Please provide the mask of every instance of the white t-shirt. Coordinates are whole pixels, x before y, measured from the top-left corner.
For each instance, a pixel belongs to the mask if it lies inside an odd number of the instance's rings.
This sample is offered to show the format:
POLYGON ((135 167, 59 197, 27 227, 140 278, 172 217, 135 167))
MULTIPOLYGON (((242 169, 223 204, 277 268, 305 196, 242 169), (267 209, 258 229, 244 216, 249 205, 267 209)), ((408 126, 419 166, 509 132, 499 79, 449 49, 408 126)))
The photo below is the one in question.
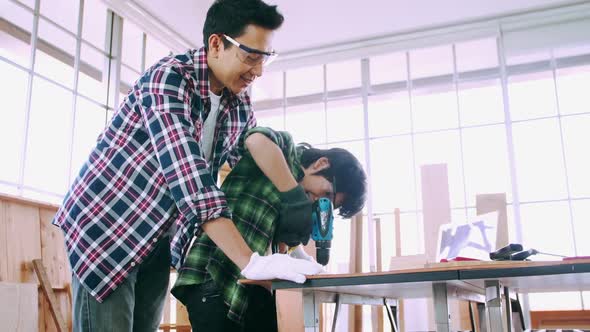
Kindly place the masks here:
POLYGON ((202 148, 207 161, 211 161, 213 144, 215 132, 216 122, 220 107, 221 95, 215 95, 213 92, 209 91, 209 95, 211 103, 211 108, 208 116, 203 125, 202 144, 202 148))

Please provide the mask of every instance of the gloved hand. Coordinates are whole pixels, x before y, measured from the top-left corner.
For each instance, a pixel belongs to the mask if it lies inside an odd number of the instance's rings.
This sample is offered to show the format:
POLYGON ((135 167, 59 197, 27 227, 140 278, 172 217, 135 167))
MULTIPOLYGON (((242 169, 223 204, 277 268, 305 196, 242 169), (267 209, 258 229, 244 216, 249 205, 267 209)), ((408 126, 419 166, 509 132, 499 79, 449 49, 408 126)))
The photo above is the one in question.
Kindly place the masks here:
POLYGON ((316 262, 312 262, 301 259, 296 259, 284 254, 275 254, 268 256, 260 256, 256 251, 252 255, 248 264, 240 273, 245 277, 254 280, 263 280, 280 279, 292 281, 298 283, 303 283, 306 279, 306 275, 314 275, 320 273, 324 268, 316 262))
POLYGON ((306 260, 311 262, 315 262, 317 263, 315 259, 311 256, 306 253, 303 247, 304 246, 299 245, 292 250, 289 255, 294 258, 306 260))
POLYGON ((275 241, 283 242, 292 247, 296 246, 303 243, 304 245, 308 243, 312 230, 312 201, 309 199, 301 185, 297 185, 296 187, 286 192, 280 192, 279 195, 281 202, 281 208, 278 222, 275 234, 275 241))

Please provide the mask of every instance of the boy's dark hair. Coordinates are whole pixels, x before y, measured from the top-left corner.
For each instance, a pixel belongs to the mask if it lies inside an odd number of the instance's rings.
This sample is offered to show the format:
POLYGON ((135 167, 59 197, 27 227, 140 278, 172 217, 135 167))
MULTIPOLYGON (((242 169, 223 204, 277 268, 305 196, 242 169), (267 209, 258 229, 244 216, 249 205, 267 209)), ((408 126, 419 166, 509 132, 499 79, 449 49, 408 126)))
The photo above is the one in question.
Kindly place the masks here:
POLYGON ((339 215, 345 218, 350 218, 360 211, 364 206, 367 196, 367 178, 362 166, 358 160, 353 154, 346 150, 341 148, 321 149, 312 148, 309 144, 304 143, 299 145, 302 149, 301 162, 302 166, 306 168, 321 157, 327 157, 330 163, 330 167, 317 173, 331 182, 335 179, 335 191, 344 194, 344 200, 339 210, 339 215))
MULTIPOLYGON (((269 5, 260 0, 216 0, 208 10, 203 29, 203 39, 205 48, 208 49, 208 43, 209 37, 213 34, 225 34, 233 38, 241 37, 247 25, 252 24, 270 30, 276 30, 282 25, 284 18, 277 10, 276 5, 269 5)), ((224 47, 230 47, 232 44, 223 37, 224 47)))

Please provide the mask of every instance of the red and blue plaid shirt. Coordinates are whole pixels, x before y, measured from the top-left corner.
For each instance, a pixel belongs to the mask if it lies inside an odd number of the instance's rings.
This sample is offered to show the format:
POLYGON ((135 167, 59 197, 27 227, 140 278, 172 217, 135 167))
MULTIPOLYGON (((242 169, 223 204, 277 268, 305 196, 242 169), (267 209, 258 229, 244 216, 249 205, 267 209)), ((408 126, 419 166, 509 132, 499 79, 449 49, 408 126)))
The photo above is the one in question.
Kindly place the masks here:
POLYGON ((203 222, 222 216, 232 218, 225 197, 216 184, 218 169, 227 161, 233 166, 238 161, 244 150, 243 142, 246 131, 256 125, 249 97, 245 92, 237 96, 224 89, 216 125, 213 154, 208 164, 200 145, 203 133, 203 124, 210 110, 208 70, 205 50, 201 48, 179 55, 164 58, 150 68, 138 79, 104 131, 98 138, 97 143, 65 197, 52 223, 63 229, 70 262, 73 271, 90 293, 101 302, 124 281, 131 270, 141 263, 173 223, 176 229, 171 244, 172 266, 180 267, 192 237, 198 233, 203 222))

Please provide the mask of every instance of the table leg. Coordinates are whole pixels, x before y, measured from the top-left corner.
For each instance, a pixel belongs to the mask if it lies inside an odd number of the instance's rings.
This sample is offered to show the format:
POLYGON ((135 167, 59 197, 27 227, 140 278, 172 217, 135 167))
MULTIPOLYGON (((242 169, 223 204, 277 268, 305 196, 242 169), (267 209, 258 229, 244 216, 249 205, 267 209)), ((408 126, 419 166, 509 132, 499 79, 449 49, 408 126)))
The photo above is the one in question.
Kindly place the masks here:
POLYGON ((447 287, 446 283, 434 283, 432 287, 433 287, 434 300, 435 314, 435 323, 437 332, 450 332, 450 318, 448 300, 447 287))
POLYGON ((479 319, 479 332, 487 332, 487 321, 488 321, 487 317, 486 308, 484 303, 476 303, 477 307, 479 319))
POLYGON ((333 320, 332 327, 332 332, 335 332, 336 330, 336 324, 339 311, 341 302, 340 299, 340 295, 338 294, 336 294, 335 302, 335 307, 333 320))
POLYGON ((485 283, 486 303, 486 307, 488 327, 488 332, 504 332, 504 326, 502 316, 502 299, 501 288, 500 284, 498 280, 486 280, 485 283))
POLYGON ((512 313, 512 309, 511 305, 512 301, 511 301, 509 289, 508 287, 503 287, 504 291, 505 307, 506 322, 507 326, 507 330, 508 332, 512 332, 513 330, 512 313))
POLYGON ((304 326, 305 332, 319 332, 319 303, 316 303, 315 294, 313 291, 307 291, 303 290, 303 314, 304 326))

